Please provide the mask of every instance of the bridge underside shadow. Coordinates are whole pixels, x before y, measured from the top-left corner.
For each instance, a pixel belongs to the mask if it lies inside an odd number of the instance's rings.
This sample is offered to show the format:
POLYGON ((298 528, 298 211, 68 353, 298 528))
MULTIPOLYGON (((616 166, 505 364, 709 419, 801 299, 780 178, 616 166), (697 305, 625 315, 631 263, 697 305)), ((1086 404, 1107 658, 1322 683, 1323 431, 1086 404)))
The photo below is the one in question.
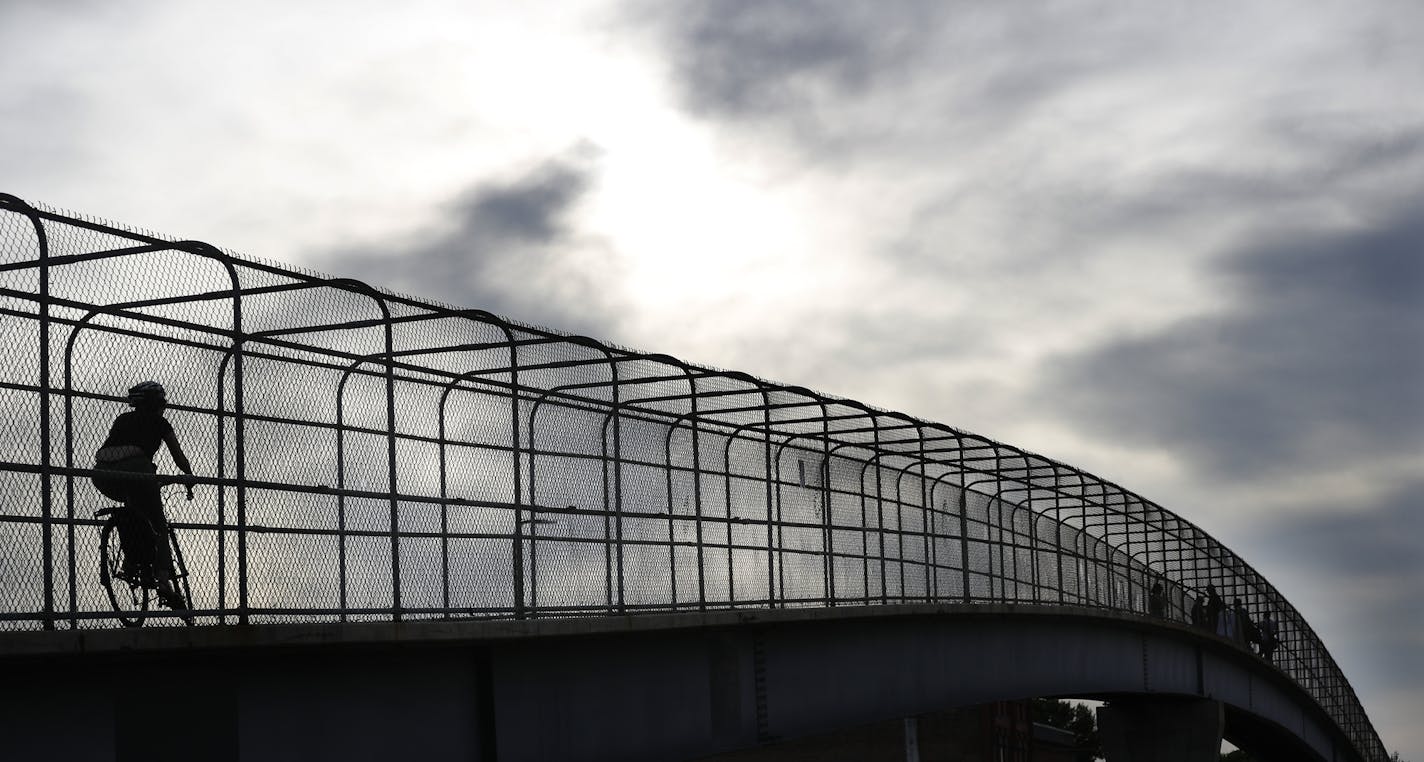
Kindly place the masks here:
POLYGON ((560 620, 338 624, 20 633, 0 637, 8 684, 0 703, 0 731, 15 758, 268 760, 429 758, 493 760, 689 760, 871 722, 1000 700, 1046 696, 1196 696, 1222 702, 1227 712, 1227 737, 1269 759, 1270 749, 1289 750, 1289 759, 1350 760, 1354 752, 1304 692, 1278 672, 1231 644, 1183 626, 1071 607, 911 605, 560 620))

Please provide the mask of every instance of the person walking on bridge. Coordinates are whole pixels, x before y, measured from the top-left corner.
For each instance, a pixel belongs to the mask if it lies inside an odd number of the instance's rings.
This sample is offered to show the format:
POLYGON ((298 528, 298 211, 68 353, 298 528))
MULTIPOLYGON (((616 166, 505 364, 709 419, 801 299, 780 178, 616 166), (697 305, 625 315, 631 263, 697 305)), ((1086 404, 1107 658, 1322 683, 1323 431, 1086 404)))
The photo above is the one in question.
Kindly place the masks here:
POLYGON ((1193 604, 1190 610, 1190 621, 1193 626, 1204 629, 1208 628, 1207 613, 1204 599, 1199 594, 1194 600, 1193 604))
POLYGON ((1240 644, 1245 645, 1249 648, 1259 644, 1259 634, 1257 629, 1241 599, 1237 598, 1233 602, 1236 624, 1235 640, 1240 644))
POLYGON ((1218 593, 1214 585, 1209 583, 1207 587, 1207 594, 1206 619, 1207 629, 1216 633, 1220 628, 1220 623, 1225 607, 1224 601, 1218 593))
POLYGON ((1216 635, 1232 640, 1237 640, 1238 630, 1238 625, 1235 608, 1225 608, 1220 614, 1217 622, 1216 635))
POLYGON ((1259 653, 1268 662, 1272 662, 1274 653, 1279 643, 1277 626, 1269 610, 1265 615, 1259 627, 1260 633, 1259 653))
POLYGON ((1161 581, 1155 581, 1151 588, 1149 595, 1149 613, 1153 616, 1159 618, 1165 618, 1166 612, 1164 589, 1163 585, 1161 581))

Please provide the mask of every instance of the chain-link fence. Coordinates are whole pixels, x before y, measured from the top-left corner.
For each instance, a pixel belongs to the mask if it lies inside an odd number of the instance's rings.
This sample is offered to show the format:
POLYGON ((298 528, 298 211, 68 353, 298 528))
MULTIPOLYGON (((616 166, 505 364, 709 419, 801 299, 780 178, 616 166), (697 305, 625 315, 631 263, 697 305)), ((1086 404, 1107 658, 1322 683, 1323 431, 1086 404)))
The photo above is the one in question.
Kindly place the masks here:
POLYGON ((337 279, 247 259, 205 245, 126 230, 0 197, 0 629, 114 627, 118 621, 100 586, 96 511, 107 503, 90 484, 94 456, 132 383, 155 378, 169 388, 169 417, 200 478, 196 500, 165 502, 186 554, 197 624, 619 615, 638 612, 930 602, 1069 604, 1148 613, 1160 584, 1167 617, 1183 621, 1209 584, 1258 619, 1271 615, 1280 630, 1275 662, 1319 702, 1368 760, 1385 753, 1348 682, 1307 623, 1263 577, 1197 527, 1148 500, 1076 468, 949 427, 813 392, 515 323, 485 312, 449 308, 337 279))

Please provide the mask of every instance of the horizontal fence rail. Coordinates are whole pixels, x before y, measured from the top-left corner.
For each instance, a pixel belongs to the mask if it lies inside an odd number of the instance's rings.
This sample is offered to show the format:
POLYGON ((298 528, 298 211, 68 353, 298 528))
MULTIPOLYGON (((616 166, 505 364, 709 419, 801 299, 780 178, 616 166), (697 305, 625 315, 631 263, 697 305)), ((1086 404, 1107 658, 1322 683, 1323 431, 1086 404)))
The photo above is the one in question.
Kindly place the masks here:
MULTIPOLYGON (((90 484, 94 454, 132 383, 153 378, 169 387, 170 419, 199 477, 195 500, 164 499, 187 558, 198 624, 619 615, 642 612, 934 602, 1068 604, 1147 613, 1152 586, 1162 584, 1168 617, 1181 621, 1208 585, 1278 623, 1281 646, 1273 662, 1314 698, 1366 760, 1384 760, 1385 752, 1348 681, 1301 615, 1247 563, 1191 523, 1143 497, 1071 466, 960 430, 810 391, 509 321, 484 311, 451 308, 332 278, 244 258, 199 242, 171 240, 65 214, 0 194, 0 495, 0 630, 118 627, 99 582, 97 510, 109 503, 90 484)), ((175 616, 156 615, 158 625, 181 625, 175 616)))

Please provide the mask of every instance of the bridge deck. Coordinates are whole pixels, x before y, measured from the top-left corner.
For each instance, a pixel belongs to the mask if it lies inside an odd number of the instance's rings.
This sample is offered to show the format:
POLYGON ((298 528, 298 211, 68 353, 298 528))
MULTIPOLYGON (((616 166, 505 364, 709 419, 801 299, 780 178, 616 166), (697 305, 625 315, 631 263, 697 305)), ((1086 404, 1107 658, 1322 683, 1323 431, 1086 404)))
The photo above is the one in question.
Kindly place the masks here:
POLYGON ((14 689, 0 705, 0 730, 26 748, 53 748, 53 718, 67 716, 76 700, 86 705, 85 721, 64 732, 75 756, 104 752, 112 726, 124 726, 134 684, 169 703, 180 696, 195 747, 232 755, 227 746, 240 737, 244 749, 278 754, 409 753, 407 726, 420 729, 422 749, 436 755, 460 748, 479 759, 686 759, 875 721, 997 700, 1057 695, 1086 697, 1197 696, 1226 704, 1229 733, 1294 750, 1295 759, 1349 759, 1349 742, 1292 679, 1233 642, 1176 622, 1086 607, 991 605, 907 605, 728 611, 570 619, 432 621, 178 627, 9 633, 0 636, 0 656, 14 689))
MULTIPOLYGON (((934 616, 973 617, 1035 616, 1117 621, 1128 625, 1144 622, 1141 616, 1089 607, 997 604, 908 604, 817 608, 755 609, 549 619, 431 620, 282 624, 247 626, 149 627, 122 629, 0 632, 0 659, 21 657, 166 652, 225 649, 375 646, 485 642, 548 637, 613 636, 673 630, 721 628, 756 624, 779 625, 825 621, 845 622, 859 620, 934 616)), ((1197 633, 1185 625, 1156 620, 1151 625, 1197 633)))

